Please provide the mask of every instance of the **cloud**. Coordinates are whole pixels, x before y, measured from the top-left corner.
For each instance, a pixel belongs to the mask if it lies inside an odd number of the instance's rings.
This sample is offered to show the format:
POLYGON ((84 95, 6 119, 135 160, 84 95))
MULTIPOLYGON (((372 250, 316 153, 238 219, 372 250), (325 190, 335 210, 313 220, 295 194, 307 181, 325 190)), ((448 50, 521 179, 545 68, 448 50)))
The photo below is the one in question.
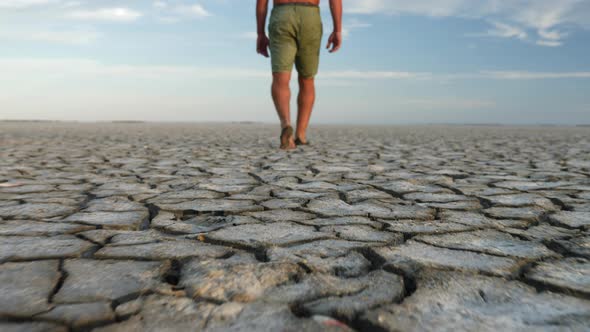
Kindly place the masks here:
POLYGON ((114 8, 103 8, 92 10, 80 10, 72 11, 66 14, 67 18, 79 20, 98 21, 128 22, 132 22, 137 20, 143 16, 142 12, 135 11, 135 10, 123 7, 116 7, 114 8))
POLYGON ((539 32, 539 36, 544 39, 547 40, 559 40, 563 38, 563 37, 568 34, 563 34, 556 30, 551 31, 547 30, 540 30, 539 32))
POLYGON ((391 14, 403 14, 420 15, 436 17, 455 16, 468 4, 472 1, 475 2, 479 0, 418 0, 414 1, 396 0, 345 0, 345 11, 349 13, 360 14, 376 14, 380 13, 391 14))
POLYGON ((536 41, 536 44, 540 46, 553 47, 557 47, 562 45, 564 44, 560 41, 550 40, 541 40, 543 39, 536 41))
POLYGON ((20 9, 37 6, 49 4, 59 2, 56 0, 0 0, 0 9, 20 9))
POLYGON ((569 34, 563 33, 557 30, 545 30, 541 29, 538 33, 540 38, 536 43, 541 46, 555 47, 560 46, 563 44, 562 40, 569 34))
POLYGON ((343 23, 342 32, 343 36, 346 37, 350 36, 351 32, 354 30, 366 28, 371 27, 372 25, 368 23, 363 22, 355 18, 354 19, 348 20, 343 23))
POLYGON ((518 71, 481 71, 482 78, 486 78, 504 80, 529 80, 552 79, 583 79, 590 78, 590 72, 540 72, 518 71))
POLYGON ((471 99, 460 99, 456 98, 446 99, 438 99, 423 98, 419 99, 410 99, 400 100, 399 104, 406 106, 413 106, 419 109, 431 109, 435 110, 448 109, 484 109, 493 108, 497 106, 496 102, 487 100, 471 99))
POLYGON ((457 17, 469 19, 483 19, 489 22, 493 27, 488 32, 477 34, 505 38, 516 38, 522 40, 532 39, 535 34, 536 44, 544 46, 560 46, 568 34, 560 32, 558 28, 567 29, 574 27, 590 28, 590 6, 586 0, 418 0, 414 1, 396 0, 345 0, 345 10, 351 14, 370 14, 409 15, 436 17, 457 17))
POLYGON ((184 19, 202 19, 213 15, 200 4, 184 5, 172 5, 166 1, 159 0, 153 3, 153 7, 158 11, 160 16, 158 18, 159 21, 165 23, 175 23, 180 21, 184 19))
MULTIPOLYGON (((140 65, 106 64, 90 59, 80 59, 6 58, 0 58, 0 70, 3 74, 0 79, 8 80, 20 77, 30 77, 29 74, 56 73, 68 73, 72 75, 105 76, 112 77, 157 78, 162 79, 174 77, 176 78, 195 77, 202 79, 266 79, 271 76, 269 70, 264 70, 234 67, 221 68, 174 65, 140 65)), ((450 74, 438 74, 423 72, 393 71, 332 70, 319 72, 318 80, 334 81, 375 80, 463 80, 482 79, 505 80, 536 80, 559 79, 590 79, 590 72, 542 72, 520 71, 497 71, 483 70, 478 72, 450 74)))
POLYGON ((499 22, 492 21, 493 29, 488 30, 486 34, 489 36, 507 38, 514 38, 522 40, 525 40, 528 36, 526 31, 518 27, 506 24, 499 22))
POLYGON ((348 70, 344 71, 326 71, 321 73, 320 77, 328 79, 421 79, 430 78, 432 75, 429 73, 401 72, 393 71, 361 71, 348 70))
POLYGON ((228 79, 246 79, 270 77, 270 72, 265 70, 256 70, 244 68, 215 68, 175 65, 140 65, 106 64, 90 59, 46 59, 24 58, 0 58, 0 70, 3 74, 0 79, 8 80, 20 77, 27 77, 31 74, 49 74, 59 72, 67 75, 96 77, 100 76, 115 77, 150 78, 164 79, 169 78, 181 78, 196 77, 200 79, 209 78, 228 79))
POLYGON ((84 29, 60 30, 37 30, 37 31, 21 29, 15 30, 6 30, 0 31, 0 39, 17 40, 26 40, 40 42, 45 42, 62 44, 81 45, 88 45, 97 41, 102 35, 98 32, 94 30, 84 29))
POLYGON ((206 17, 211 16, 211 12, 210 14, 202 5, 198 4, 194 4, 192 5, 188 5, 178 6, 173 9, 173 12, 177 13, 179 15, 187 17, 196 18, 202 18, 206 17))

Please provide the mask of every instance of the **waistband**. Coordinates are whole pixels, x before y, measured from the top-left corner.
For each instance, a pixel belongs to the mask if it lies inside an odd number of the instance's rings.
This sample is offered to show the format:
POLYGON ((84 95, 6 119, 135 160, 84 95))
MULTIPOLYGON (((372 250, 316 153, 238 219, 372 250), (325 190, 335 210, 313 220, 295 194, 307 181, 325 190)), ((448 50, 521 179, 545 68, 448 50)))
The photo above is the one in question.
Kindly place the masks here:
POLYGON ((313 3, 307 2, 293 2, 291 3, 285 3, 275 4, 274 7, 289 6, 300 6, 315 7, 319 7, 319 6, 313 3))

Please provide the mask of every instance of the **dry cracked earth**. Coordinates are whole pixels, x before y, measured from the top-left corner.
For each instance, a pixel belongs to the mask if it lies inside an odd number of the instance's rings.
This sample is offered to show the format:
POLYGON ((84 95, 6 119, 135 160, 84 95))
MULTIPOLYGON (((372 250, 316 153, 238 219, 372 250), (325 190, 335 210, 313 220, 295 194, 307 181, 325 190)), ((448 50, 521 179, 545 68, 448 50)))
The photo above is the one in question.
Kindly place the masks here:
POLYGON ((252 124, 214 125, 18 123, 0 123, 0 331, 13 331, 585 331, 590 327, 590 128, 435 127, 316 127, 310 136, 314 145, 289 153, 278 151, 276 127, 252 124))

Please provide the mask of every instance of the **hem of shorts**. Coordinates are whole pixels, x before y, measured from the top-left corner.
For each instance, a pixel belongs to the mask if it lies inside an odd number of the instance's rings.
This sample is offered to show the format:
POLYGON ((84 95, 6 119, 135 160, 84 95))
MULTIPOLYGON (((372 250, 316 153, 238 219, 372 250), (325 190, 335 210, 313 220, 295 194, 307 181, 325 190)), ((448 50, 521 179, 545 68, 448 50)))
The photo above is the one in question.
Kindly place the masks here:
POLYGON ((291 72, 294 70, 292 69, 272 69, 273 74, 274 73, 278 73, 291 72))

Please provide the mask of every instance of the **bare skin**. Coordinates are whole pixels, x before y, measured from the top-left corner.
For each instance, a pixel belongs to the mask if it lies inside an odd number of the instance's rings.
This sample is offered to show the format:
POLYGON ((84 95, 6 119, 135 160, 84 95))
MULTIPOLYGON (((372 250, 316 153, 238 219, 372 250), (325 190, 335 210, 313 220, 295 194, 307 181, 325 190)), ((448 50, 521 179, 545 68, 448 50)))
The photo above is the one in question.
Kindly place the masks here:
MULTIPOLYGON (((296 148, 295 139, 298 139, 302 144, 307 144, 307 131, 311 117, 315 100, 315 81, 313 77, 309 78, 303 77, 300 74, 298 78, 299 86, 297 126, 294 137, 285 138, 286 144, 281 145, 282 149, 290 150, 296 148)), ((291 77, 291 72, 278 72, 273 73, 272 94, 273 99, 281 124, 281 129, 291 127, 290 104, 291 93, 289 84, 291 77)), ((269 39, 266 34, 265 30, 268 7, 269 0, 257 0, 256 12, 257 20, 257 52, 265 57, 269 57, 269 39)), ((336 52, 341 48, 342 42, 342 0, 329 0, 333 23, 334 30, 329 36, 327 48, 331 54, 336 52)), ((319 5, 320 0, 274 0, 274 5, 289 3, 304 2, 319 5)))

